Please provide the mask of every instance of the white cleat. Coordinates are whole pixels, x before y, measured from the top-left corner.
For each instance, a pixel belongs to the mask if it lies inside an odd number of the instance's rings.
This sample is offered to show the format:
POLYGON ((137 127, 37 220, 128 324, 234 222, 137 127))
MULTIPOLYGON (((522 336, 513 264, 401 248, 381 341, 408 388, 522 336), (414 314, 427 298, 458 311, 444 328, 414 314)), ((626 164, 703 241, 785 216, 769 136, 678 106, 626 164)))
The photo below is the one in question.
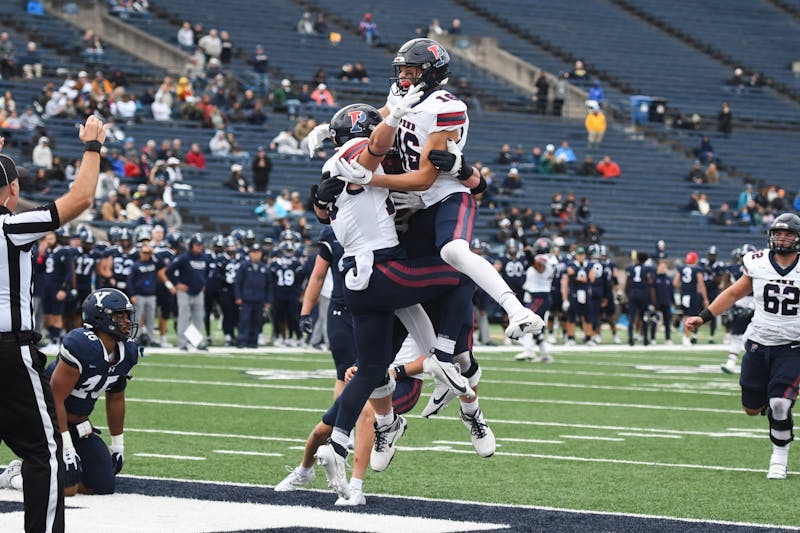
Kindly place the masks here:
POLYGON ((544 363, 551 363, 554 361, 553 356, 549 353, 543 353, 539 359, 538 361, 544 363))
POLYGON ((21 468, 22 464, 21 460, 16 459, 11 461, 10 461, 5 470, 0 475, 0 488, 13 489, 21 489, 22 485, 21 468))
POLYGON ((421 413, 422 417, 427 418, 438 413, 442 410, 454 399, 459 396, 454 391, 445 384, 437 380, 434 380, 435 383, 433 392, 432 392, 427 404, 421 413))
POLYGON ((480 409, 472 416, 468 416, 461 410, 461 419, 463 423, 471 433, 473 447, 478 455, 485 458, 491 457, 495 453, 496 447, 496 443, 494 434, 487 424, 480 409))
POLYGON ((736 364, 736 360, 728 360, 727 362, 720 365, 721 371, 727 374, 738 374, 739 370, 736 364))
POLYGON ((536 357, 531 353, 525 352, 521 352, 514 357, 515 360, 520 361, 535 361, 536 357))
POLYGON ((787 463, 786 465, 787 458, 778 458, 773 455, 771 460, 767 474, 767 479, 778 479, 782 480, 787 478, 787 463))
POLYGON ((395 415, 395 419, 392 423, 385 426, 375 427, 375 436, 373 448, 370 455, 370 465, 373 470, 377 472, 383 471, 390 465, 396 450, 395 444, 406 431, 407 425, 405 418, 400 415, 395 415))
POLYGON ((446 385, 458 395, 463 395, 470 399, 475 397, 475 391, 470 387, 468 378, 461 375, 459 367, 451 363, 440 361, 435 355, 431 355, 423 361, 423 371, 432 376, 440 382, 446 385))
POLYGON ((547 336, 547 342, 552 345, 557 343, 557 339, 556 339, 555 335, 551 334, 547 336))
POLYGON ((325 469, 328 486, 334 490, 339 496, 348 499, 350 495, 350 491, 345 472, 346 466, 346 459, 336 452, 331 444, 327 444, 318 448, 317 452, 314 456, 318 464, 325 469))
POLYGON ((544 326, 544 321, 530 309, 525 308, 513 317, 509 317, 509 325, 505 330, 505 336, 510 339, 515 340, 519 340, 524 334, 529 333, 536 334, 540 332, 544 326))
POLYGON ((616 344, 621 344, 622 342, 618 334, 614 334, 613 339, 613 343, 616 344))
POLYGON ((341 497, 336 501, 334 505, 339 506, 358 506, 365 505, 366 501, 365 497, 363 493, 360 489, 350 489, 350 498, 346 499, 341 497))
POLYGON ((290 473, 279 484, 275 486, 274 491, 281 492, 294 491, 302 488, 315 480, 315 473, 313 469, 307 474, 303 472, 300 467, 298 467, 290 471, 290 473))

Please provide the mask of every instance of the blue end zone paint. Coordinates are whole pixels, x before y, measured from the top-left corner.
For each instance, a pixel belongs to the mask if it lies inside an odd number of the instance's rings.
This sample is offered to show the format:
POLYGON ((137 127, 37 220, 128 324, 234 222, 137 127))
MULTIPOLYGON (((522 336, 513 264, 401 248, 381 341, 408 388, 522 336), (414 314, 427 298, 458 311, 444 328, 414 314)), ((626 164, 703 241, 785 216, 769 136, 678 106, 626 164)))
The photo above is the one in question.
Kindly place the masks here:
POLYGON ((23 502, 18 502, 0 501, 0 513, 24 512, 23 502))
MULTIPOLYGON (((117 492, 217 501, 250 502, 277 505, 296 505, 348 512, 364 512, 479 522, 504 523, 511 527, 505 531, 521 532, 548 531, 583 533, 590 531, 646 531, 650 533, 761 533, 787 531, 781 528, 771 528, 629 516, 548 510, 509 506, 495 506, 442 501, 417 500, 409 498, 381 497, 367 494, 368 505, 362 507, 346 508, 333 506, 336 496, 332 493, 313 491, 275 492, 271 488, 165 480, 128 478, 120 475, 117 479, 117 492)), ((262 530, 266 532, 284 531, 318 533, 336 531, 325 528, 281 528, 262 530)))

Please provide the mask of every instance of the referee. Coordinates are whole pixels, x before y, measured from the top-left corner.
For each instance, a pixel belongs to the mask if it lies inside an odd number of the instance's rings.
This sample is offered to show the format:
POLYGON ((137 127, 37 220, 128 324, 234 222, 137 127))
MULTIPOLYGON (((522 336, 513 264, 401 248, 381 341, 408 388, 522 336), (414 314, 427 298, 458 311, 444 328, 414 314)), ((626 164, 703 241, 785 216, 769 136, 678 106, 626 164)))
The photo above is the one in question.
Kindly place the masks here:
POLYGON ((92 206, 99 175, 100 149, 106 136, 102 121, 91 115, 80 128, 79 138, 86 144, 82 164, 71 189, 53 203, 19 214, 12 214, 19 200, 20 188, 17 169, 12 159, 0 153, 0 437, 16 455, 23 459, 25 532, 64 532, 64 512, 62 438, 58 430, 52 394, 48 380, 42 375, 47 357, 35 349, 40 336, 34 333, 32 310, 32 248, 38 239, 73 219, 92 206))

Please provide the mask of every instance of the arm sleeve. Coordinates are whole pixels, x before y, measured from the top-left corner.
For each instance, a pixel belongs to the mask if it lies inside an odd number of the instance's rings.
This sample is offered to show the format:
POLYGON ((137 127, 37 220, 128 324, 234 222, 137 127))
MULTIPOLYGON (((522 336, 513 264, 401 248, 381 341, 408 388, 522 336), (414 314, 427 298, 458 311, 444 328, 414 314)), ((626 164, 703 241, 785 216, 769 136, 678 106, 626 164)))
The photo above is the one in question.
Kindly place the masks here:
POLYGON ((34 241, 42 237, 49 232, 60 228, 60 221, 57 209, 55 203, 51 203, 33 210, 5 217, 3 221, 3 230, 8 239, 16 246, 21 246, 34 241))

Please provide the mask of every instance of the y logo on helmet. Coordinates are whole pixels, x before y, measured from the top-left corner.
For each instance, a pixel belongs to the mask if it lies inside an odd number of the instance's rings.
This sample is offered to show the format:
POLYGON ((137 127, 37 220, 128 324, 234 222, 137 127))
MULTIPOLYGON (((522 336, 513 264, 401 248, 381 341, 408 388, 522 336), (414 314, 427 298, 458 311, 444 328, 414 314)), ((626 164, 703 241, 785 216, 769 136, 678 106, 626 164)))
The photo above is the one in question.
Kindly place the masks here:
POLYGON ((104 298, 111 294, 111 292, 109 291, 96 291, 95 293, 95 297, 98 306, 102 306, 102 302, 104 298))
POLYGON ((359 122, 366 120, 366 115, 363 111, 359 110, 355 110, 348 113, 352 124, 350 131, 350 133, 361 133, 364 129, 360 126, 359 122))

